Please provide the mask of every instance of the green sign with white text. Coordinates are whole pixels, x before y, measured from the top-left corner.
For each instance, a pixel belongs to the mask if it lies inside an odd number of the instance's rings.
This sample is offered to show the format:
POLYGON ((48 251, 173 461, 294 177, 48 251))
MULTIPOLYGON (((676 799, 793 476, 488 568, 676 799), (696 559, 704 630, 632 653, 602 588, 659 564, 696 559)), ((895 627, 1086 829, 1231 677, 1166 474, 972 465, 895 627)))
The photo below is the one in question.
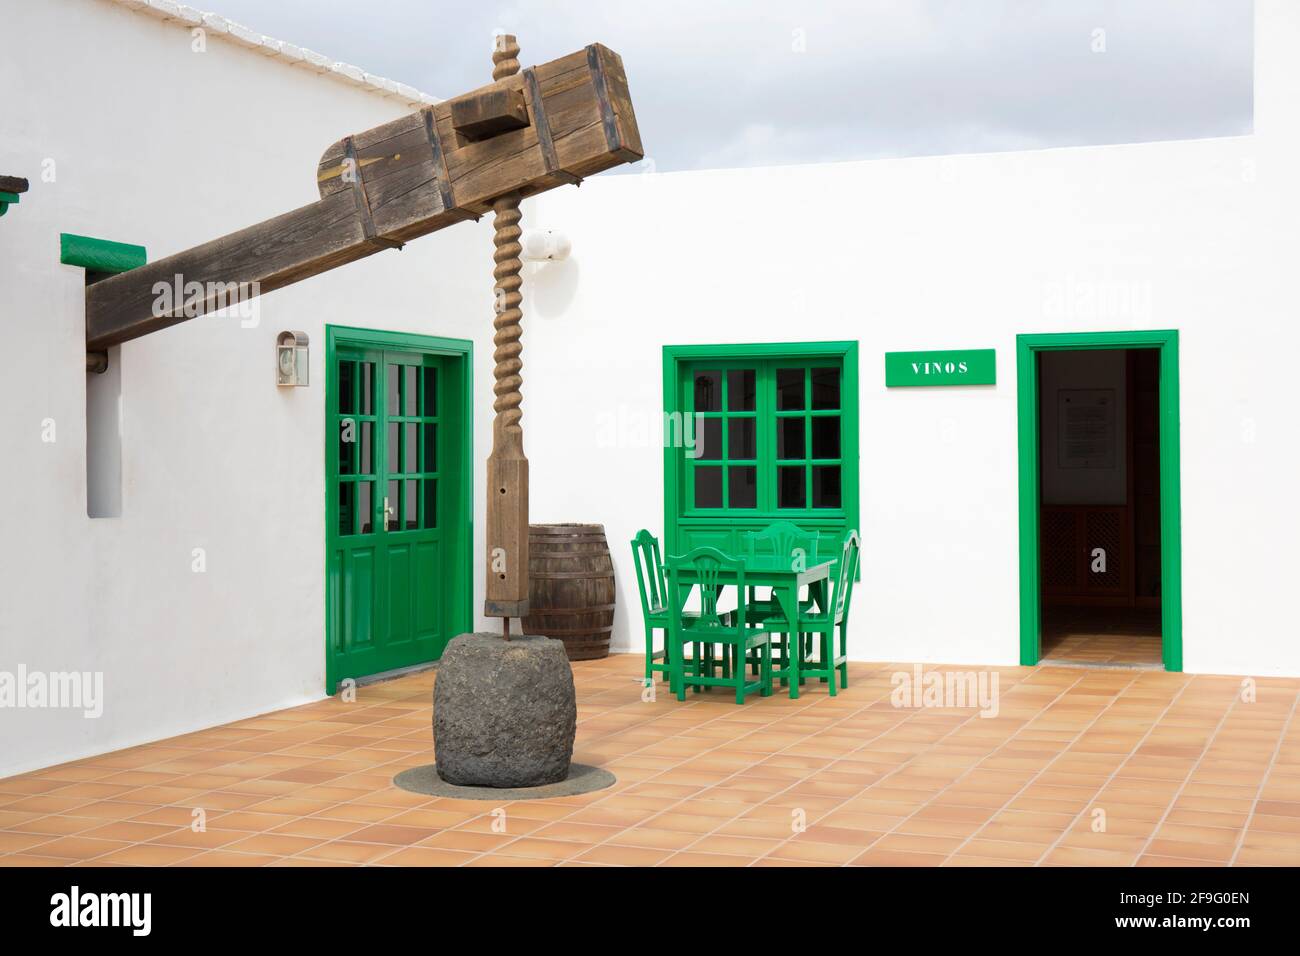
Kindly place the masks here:
POLYGON ((887 387, 981 385, 990 385, 996 383, 996 349, 973 349, 969 350, 952 350, 885 353, 885 383, 887 387))

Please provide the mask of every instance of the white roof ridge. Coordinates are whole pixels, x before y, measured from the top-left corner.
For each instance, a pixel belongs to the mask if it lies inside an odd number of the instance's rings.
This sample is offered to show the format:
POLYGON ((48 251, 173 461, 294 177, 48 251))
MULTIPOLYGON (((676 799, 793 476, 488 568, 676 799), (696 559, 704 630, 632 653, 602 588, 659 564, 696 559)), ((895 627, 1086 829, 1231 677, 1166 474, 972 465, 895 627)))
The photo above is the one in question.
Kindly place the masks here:
POLYGON ((440 102, 439 98, 423 92, 409 85, 369 73, 354 65, 333 60, 317 52, 267 36, 215 13, 207 12, 170 0, 110 0, 120 6, 165 21, 174 21, 194 27, 201 27, 213 36, 218 36, 284 62, 289 65, 303 68, 393 99, 415 108, 440 102))

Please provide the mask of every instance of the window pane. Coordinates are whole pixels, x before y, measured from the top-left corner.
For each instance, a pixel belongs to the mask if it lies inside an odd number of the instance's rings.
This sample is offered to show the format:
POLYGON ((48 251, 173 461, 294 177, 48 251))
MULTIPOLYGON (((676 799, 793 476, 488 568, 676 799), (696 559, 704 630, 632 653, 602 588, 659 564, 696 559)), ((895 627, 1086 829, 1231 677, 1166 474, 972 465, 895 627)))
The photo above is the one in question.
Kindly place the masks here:
POLYGON ((390 479, 386 484, 387 509, 385 513, 385 530, 390 531, 399 530, 400 482, 390 479))
POLYGON ((728 444, 727 457, 732 460, 739 459, 752 459, 756 457, 756 420, 752 418, 733 418, 728 421, 728 444))
POLYGON ((812 470, 813 474, 812 504, 814 508, 841 508, 841 493, 840 466, 814 466, 812 470))
POLYGON ((399 397, 400 367, 390 363, 387 367, 386 384, 387 401, 385 406, 389 415, 400 415, 399 397))
POLYGON ((838 368, 816 368, 811 370, 812 404, 812 409, 840 409, 840 373, 838 368))
POLYGON ((374 363, 367 362, 361 364, 360 395, 360 414, 367 415, 374 415, 374 363))
POLYGON ((406 423, 403 429, 403 438, 404 442, 403 453, 403 469, 406 474, 420 471, 418 437, 421 426, 415 423, 406 423))
POLYGON ((418 405, 418 392, 417 377, 419 370, 416 366, 404 366, 403 403, 404 415, 415 416, 419 414, 418 405))
POLYGON ((423 483, 423 503, 422 526, 426 528, 437 528, 437 510, 436 497, 437 479, 426 479, 423 483))
POLYGON ((355 373, 356 365, 350 361, 341 361, 339 364, 337 409, 340 414, 352 413, 354 407, 355 373))
POLYGON ((351 419, 340 419, 339 424, 338 460, 338 474, 355 474, 355 468, 356 434, 357 426, 355 421, 351 419))
POLYGON ((359 426, 360 430, 360 455, 358 461, 358 474, 373 474, 373 431, 375 426, 373 422, 360 422, 359 426))
POLYGON ((387 441, 386 454, 387 474, 399 473, 399 423, 389 422, 387 428, 386 442, 387 441))
POLYGON ((756 466, 730 466, 728 472, 729 508, 755 508, 757 503, 756 488, 756 466))
POLYGON ((722 468, 718 466, 708 466, 704 467, 696 466, 694 470, 695 492, 694 507, 699 508, 722 508, 722 468))
POLYGON ((840 455, 840 420, 838 416, 828 416, 812 418, 812 457, 816 459, 838 459, 840 455))
POLYGON ((777 458, 782 459, 790 459, 799 460, 805 458, 805 421, 803 417, 791 418, 777 418, 777 458))
POLYGON ((349 535, 353 534, 354 496, 354 483, 346 482, 338 485, 338 534, 343 535, 349 535))
POLYGON ((436 438, 437 426, 431 423, 423 425, 423 470, 427 472, 433 472, 437 470, 437 443, 436 438))
POLYGON ((717 371, 701 371, 695 373, 694 382, 694 411, 721 411, 721 373, 717 371))
POLYGON ((414 530, 419 527, 418 516, 418 507, 419 499, 418 492, 419 480, 412 480, 403 481, 404 489, 403 511, 402 515, 403 527, 407 530, 414 530))
POLYGON ((722 420, 718 418, 706 418, 701 421, 702 427, 701 432, 698 458, 709 460, 720 460, 722 456, 722 420))
POLYGON ((423 371, 423 384, 422 414, 429 417, 437 415, 437 370, 433 367, 425 367, 423 371))
POLYGON ((777 369, 777 410, 797 410, 805 408, 804 383, 804 369, 800 368, 793 369, 777 369))
POLYGON ((727 384, 728 394, 728 409, 734 411, 753 411, 756 407, 755 403, 756 399, 755 371, 751 369, 737 369, 728 371, 728 380, 727 384))
POLYGON ((778 508, 806 508, 805 479, 805 470, 803 466, 796 467, 784 467, 778 468, 778 508))
POLYGON ((357 490, 357 499, 356 506, 359 522, 359 530, 361 534, 370 534, 373 530, 372 524, 373 510, 373 482, 358 482, 356 486, 357 490))

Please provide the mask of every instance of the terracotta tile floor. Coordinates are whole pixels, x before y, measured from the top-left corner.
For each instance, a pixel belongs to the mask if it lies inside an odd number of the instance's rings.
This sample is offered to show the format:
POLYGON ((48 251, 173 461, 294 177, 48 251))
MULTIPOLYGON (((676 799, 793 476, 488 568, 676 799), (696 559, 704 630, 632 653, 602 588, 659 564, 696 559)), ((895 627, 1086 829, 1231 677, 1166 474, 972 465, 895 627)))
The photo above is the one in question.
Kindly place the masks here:
POLYGON ((1254 703, 1243 701, 1241 678, 1043 667, 990 669, 1000 681, 999 714, 983 719, 975 709, 894 707, 890 676, 912 665, 852 664, 850 688, 834 698, 812 683, 798 702, 781 695, 736 706, 717 691, 678 704, 661 686, 656 701, 642 702, 638 656, 575 664, 580 720, 576 759, 609 767, 619 776, 616 788, 580 797, 504 804, 504 817, 493 804, 414 796, 390 785, 395 771, 430 760, 431 672, 364 688, 352 704, 329 700, 0 781, 0 863, 11 865, 764 865, 1300 865, 1300 679, 1259 679, 1254 703), (197 807, 206 815, 205 831, 190 828, 197 807))
POLYGON ((1129 664, 1162 666, 1162 654, 1159 608, 1090 607, 1043 607, 1041 650, 1044 660, 1094 664, 1129 664))

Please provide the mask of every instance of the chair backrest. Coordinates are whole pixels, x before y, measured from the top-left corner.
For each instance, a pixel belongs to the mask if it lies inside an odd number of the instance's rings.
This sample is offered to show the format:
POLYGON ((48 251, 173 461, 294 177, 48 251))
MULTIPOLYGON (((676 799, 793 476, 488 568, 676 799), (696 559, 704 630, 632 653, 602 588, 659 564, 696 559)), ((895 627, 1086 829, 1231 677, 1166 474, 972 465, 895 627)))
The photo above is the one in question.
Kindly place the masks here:
POLYGON ((683 571, 692 573, 693 583, 698 584, 701 610, 693 625, 707 625, 716 632, 738 634, 744 631, 747 619, 747 604, 745 590, 745 561, 711 547, 699 547, 685 554, 669 557, 667 564, 670 622, 674 630, 680 630, 685 601, 689 591, 679 586, 683 571), (732 617, 732 624, 727 624, 717 610, 718 593, 724 585, 735 585, 737 590, 737 605, 732 617))
POLYGON ((832 602, 836 619, 847 623, 853 585, 857 572, 860 553, 860 541, 856 530, 849 530, 843 539, 843 550, 839 565, 832 602))
POLYGON ((641 529, 631 541, 643 613, 647 616, 662 609, 666 603, 666 581, 658 539, 645 529, 641 529))
POLYGON ((807 565, 816 564, 818 536, 817 531, 807 531, 788 521, 776 521, 762 530, 748 533, 747 538, 748 554, 752 558, 764 553, 794 558, 796 549, 802 550, 807 565))

